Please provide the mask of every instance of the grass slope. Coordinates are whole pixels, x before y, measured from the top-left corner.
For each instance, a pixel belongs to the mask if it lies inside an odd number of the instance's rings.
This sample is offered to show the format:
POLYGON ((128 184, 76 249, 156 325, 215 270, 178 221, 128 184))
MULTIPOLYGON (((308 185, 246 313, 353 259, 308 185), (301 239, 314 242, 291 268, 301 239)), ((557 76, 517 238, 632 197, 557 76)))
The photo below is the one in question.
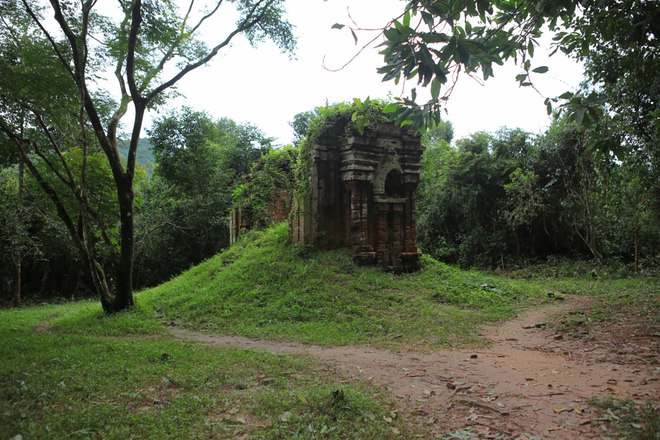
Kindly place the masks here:
POLYGON ((368 344, 395 348, 403 346, 416 348, 476 344, 480 342, 478 325, 511 317, 522 307, 545 297, 543 288, 530 288, 522 281, 508 280, 479 273, 461 271, 424 257, 422 271, 414 274, 393 275, 376 268, 357 267, 345 252, 314 252, 308 248, 288 243, 286 225, 282 224, 266 231, 251 231, 230 249, 160 286, 142 293, 138 302, 188 327, 259 338, 273 338, 299 341, 323 345, 368 344))

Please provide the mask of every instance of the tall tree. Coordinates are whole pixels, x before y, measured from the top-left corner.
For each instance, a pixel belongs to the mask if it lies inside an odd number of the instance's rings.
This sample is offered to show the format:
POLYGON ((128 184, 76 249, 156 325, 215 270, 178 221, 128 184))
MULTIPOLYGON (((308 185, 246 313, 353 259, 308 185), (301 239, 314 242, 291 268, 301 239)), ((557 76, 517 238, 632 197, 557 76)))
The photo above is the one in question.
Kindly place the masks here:
POLYGON ((215 121, 207 114, 184 107, 155 120, 149 133, 154 152, 156 163, 153 177, 140 188, 137 193, 142 202, 136 217, 136 286, 149 286, 162 282, 215 254, 229 244, 229 211, 231 207, 232 195, 237 186, 245 177, 255 161, 271 149, 272 139, 268 138, 257 128, 249 124, 238 124, 226 118, 215 121))
POLYGON ((46 6, 40 0, 20 0, 1 3, 0 46, 3 55, 0 64, 0 130, 3 134, 3 141, 12 143, 28 169, 55 206, 91 276, 96 291, 106 312, 122 310, 134 304, 132 282, 134 258, 134 183, 138 142, 147 109, 163 103, 174 86, 186 75, 209 62, 238 35, 244 35, 253 45, 265 39, 273 40, 284 52, 291 52, 295 44, 290 25, 283 17, 283 0, 236 0, 226 3, 216 0, 204 11, 194 11, 194 0, 181 13, 173 0, 118 0, 113 15, 105 16, 97 12, 98 0, 74 2, 51 0, 46 6), (88 198, 90 179, 88 172, 89 155, 100 148, 110 167, 117 196, 120 240, 118 254, 109 259, 116 275, 112 284, 96 249, 95 242, 107 239, 102 232, 106 229, 88 198), (225 37, 209 47, 196 38, 200 29, 220 13, 222 7, 236 8, 240 15, 234 27, 226 30, 225 37), (129 125, 130 138, 127 158, 124 162, 117 151, 118 131, 131 103, 134 109, 129 125), (70 210, 47 174, 54 177, 78 205, 75 210, 70 210), (117 101, 113 101, 101 77, 110 70, 116 79, 117 101), (73 147, 81 150, 78 172, 74 172, 67 160, 67 154, 73 147), (95 227, 101 231, 100 238, 92 231, 95 227), (54 23, 46 19, 46 15, 54 16, 54 23))

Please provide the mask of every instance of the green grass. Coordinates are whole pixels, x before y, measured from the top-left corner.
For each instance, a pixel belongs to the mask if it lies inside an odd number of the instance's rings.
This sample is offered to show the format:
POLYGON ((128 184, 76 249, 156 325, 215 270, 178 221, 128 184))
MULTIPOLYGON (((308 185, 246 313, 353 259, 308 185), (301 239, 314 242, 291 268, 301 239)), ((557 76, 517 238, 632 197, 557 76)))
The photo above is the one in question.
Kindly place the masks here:
POLYGON ((650 334, 660 334, 660 277, 647 273, 638 275, 613 267, 599 267, 599 277, 595 281, 592 277, 590 265, 574 263, 556 266, 538 266, 510 274, 514 278, 527 280, 530 286, 574 295, 591 296, 597 299, 589 308, 575 311, 564 319, 563 325, 568 329, 576 324, 597 325, 615 323, 622 315, 635 316, 636 321, 650 334))
POLYGON ((660 410, 654 401, 644 402, 637 402, 627 399, 622 399, 614 397, 603 397, 590 400, 590 404, 602 412, 602 417, 597 418, 597 422, 604 427, 604 429, 616 435, 617 437, 640 440, 655 440, 660 438, 660 410))
POLYGON ((267 231, 249 233, 237 245, 162 286, 137 294, 137 307, 114 315, 105 315, 96 300, 0 311, 0 438, 136 438, 226 438, 244 434, 249 438, 388 438, 427 435, 423 427, 411 428, 403 418, 385 420, 393 408, 383 390, 355 380, 334 377, 308 358, 204 345, 172 339, 162 321, 188 327, 256 337, 288 339, 324 345, 365 344, 387 347, 429 348, 480 343, 478 324, 504 319, 545 297, 543 289, 475 272, 463 272, 426 258, 421 273, 393 275, 374 268, 358 268, 345 252, 313 252, 309 248, 288 244, 285 224, 267 231), (261 385, 257 378, 264 375, 273 380, 261 385))
POLYGON ((339 383, 328 374, 321 372, 315 362, 305 357, 282 356, 263 352, 210 346, 172 339, 161 331, 149 309, 138 308, 115 316, 105 317, 88 302, 51 306, 41 306, 0 312, 0 439, 12 439, 19 435, 26 439, 96 439, 160 438, 167 439, 227 438, 245 434, 249 438, 393 438, 392 427, 409 436, 414 435, 401 419, 388 423, 383 419, 392 408, 380 391, 357 381, 343 381, 339 383), (266 385, 257 381, 262 374, 271 379, 266 385), (334 391, 343 390, 343 398, 333 397, 334 391))
MULTIPOLYGON (((0 440, 21 435, 24 439, 231 438, 386 438, 429 437, 422 427, 411 427, 405 417, 385 421, 393 407, 384 391, 363 382, 336 377, 309 358, 206 345, 173 339, 162 322, 176 321, 179 326, 222 333, 300 341, 322 345, 365 344, 389 348, 433 349, 445 346, 475 345, 484 342, 479 335, 479 324, 506 319, 527 307, 548 301, 547 290, 596 296, 605 300, 584 314, 595 324, 612 321, 623 311, 640 314, 650 329, 660 328, 659 284, 657 278, 628 278, 621 276, 594 281, 581 269, 564 278, 547 267, 535 277, 529 272, 512 279, 471 271, 461 271, 424 257, 420 273, 395 275, 373 268, 357 267, 345 252, 318 252, 288 243, 285 224, 269 230, 247 234, 237 245, 165 284, 138 294, 135 309, 113 315, 105 315, 96 300, 0 311, 0 440), (258 380, 262 375, 272 379, 264 383, 258 380)), ((656 432, 657 406, 637 406, 635 418, 616 424, 634 433, 656 432)), ((620 420, 633 410, 626 402, 603 403, 602 410, 620 420)))
POLYGON ((323 345, 366 344, 383 347, 433 347, 480 344, 479 324, 506 319, 516 314, 520 309, 545 297, 543 288, 531 288, 523 281, 513 281, 476 272, 461 271, 424 257, 421 273, 395 275, 376 268, 357 267, 345 252, 314 252, 307 248, 288 244, 286 225, 279 225, 267 231, 252 231, 230 249, 169 282, 140 294, 138 302, 188 327, 258 338, 284 339, 323 345))

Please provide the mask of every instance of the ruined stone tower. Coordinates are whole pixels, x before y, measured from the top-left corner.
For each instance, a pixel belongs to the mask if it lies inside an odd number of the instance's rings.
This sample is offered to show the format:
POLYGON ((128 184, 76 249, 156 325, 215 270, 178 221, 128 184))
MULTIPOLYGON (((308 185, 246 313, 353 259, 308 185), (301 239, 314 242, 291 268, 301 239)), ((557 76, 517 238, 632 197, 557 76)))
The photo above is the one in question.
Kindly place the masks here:
POLYGON ((350 118, 340 117, 329 123, 309 148, 309 187, 305 193, 294 197, 294 204, 290 219, 290 234, 293 242, 314 245, 323 249, 347 248, 359 264, 377 264, 387 270, 397 272, 418 270, 419 266, 419 255, 415 243, 415 191, 419 182, 420 160, 423 150, 419 137, 393 123, 380 124, 375 128, 366 127, 362 135, 349 126, 350 118))

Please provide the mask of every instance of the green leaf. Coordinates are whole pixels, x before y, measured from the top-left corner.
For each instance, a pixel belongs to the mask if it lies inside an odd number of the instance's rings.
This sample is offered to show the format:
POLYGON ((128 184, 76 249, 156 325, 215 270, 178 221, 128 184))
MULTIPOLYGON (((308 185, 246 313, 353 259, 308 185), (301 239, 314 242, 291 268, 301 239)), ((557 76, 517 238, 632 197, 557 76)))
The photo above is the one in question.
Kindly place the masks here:
POLYGON ((358 38, 356 34, 353 29, 351 29, 351 33, 355 41, 356 46, 358 42, 358 38))
POLYGON ((574 117, 575 122, 579 125, 583 123, 582 122, 584 118, 586 108, 579 106, 576 110, 574 117))
POLYGON ((440 92, 441 87, 441 83, 439 79, 437 78, 438 77, 434 78, 431 84, 431 93, 433 100, 438 100, 440 92))
POLYGON ((424 21, 429 28, 429 30, 432 30, 434 25, 434 19, 432 15, 425 11, 422 11, 422 17, 424 21))
POLYGON ((337 23, 336 23, 330 28, 333 29, 342 29, 346 26, 345 25, 337 23))
POLYGON ((584 102, 590 105, 601 105, 605 103, 609 100, 609 96, 605 95, 599 95, 595 93, 591 93, 584 101, 584 102))
POLYGON ((546 66, 540 66, 542 67, 538 67, 532 70, 532 72, 536 73, 540 73, 540 74, 548 72, 549 68, 546 66))
POLYGON ((394 103, 390 103, 383 109, 383 113, 394 113, 398 108, 398 106, 394 103))
POLYGON ((404 14, 403 21, 403 26, 405 27, 409 27, 410 25, 410 21, 411 17, 410 15, 410 11, 408 11, 404 14))

